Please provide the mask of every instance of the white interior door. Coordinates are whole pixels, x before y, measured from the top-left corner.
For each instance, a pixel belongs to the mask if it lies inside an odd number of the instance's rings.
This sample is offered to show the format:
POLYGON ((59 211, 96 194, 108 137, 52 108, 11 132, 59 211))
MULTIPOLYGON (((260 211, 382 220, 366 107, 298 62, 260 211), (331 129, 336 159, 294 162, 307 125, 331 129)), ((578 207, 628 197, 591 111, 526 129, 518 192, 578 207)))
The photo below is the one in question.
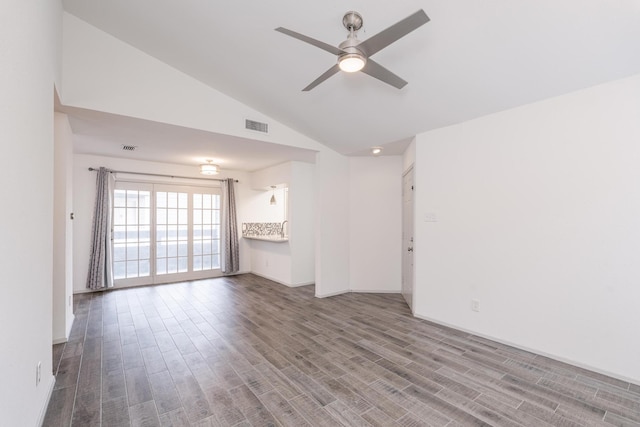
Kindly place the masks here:
POLYGON ((414 191, 413 176, 413 167, 403 175, 403 204, 402 211, 403 219, 402 248, 403 252, 402 259, 402 294, 410 308, 413 312, 414 278, 414 253, 413 248, 414 244, 414 240, 413 236, 414 232, 414 216, 413 212, 414 208, 413 191, 414 191))

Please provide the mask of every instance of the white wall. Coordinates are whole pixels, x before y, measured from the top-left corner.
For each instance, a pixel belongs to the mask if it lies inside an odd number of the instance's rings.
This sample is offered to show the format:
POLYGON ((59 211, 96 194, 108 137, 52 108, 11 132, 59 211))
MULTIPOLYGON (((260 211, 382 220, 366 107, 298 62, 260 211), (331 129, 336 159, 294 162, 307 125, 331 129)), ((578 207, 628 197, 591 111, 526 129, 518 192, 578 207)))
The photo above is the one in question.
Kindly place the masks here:
POLYGON ((255 171, 250 173, 250 186, 255 191, 254 195, 250 201, 249 214, 247 222, 283 222, 287 215, 288 207, 284 202, 284 196, 285 190, 291 181, 291 162, 286 162, 281 164, 255 171), (276 201, 275 205, 270 205, 270 198, 275 193, 276 201), (271 186, 276 186, 275 190, 271 189, 271 186))
POLYGON ((253 196, 249 202, 248 215, 245 222, 282 222, 286 216, 287 207, 284 202, 285 196, 285 186, 274 190, 254 189, 253 196), (273 193, 276 199, 276 204, 271 206, 270 200, 273 193))
POLYGON ((380 157, 355 157, 349 159, 349 199, 350 215, 349 234, 350 290, 357 292, 400 292, 401 288, 402 186, 402 156, 382 156, 380 157))
POLYGON ((284 210, 288 209, 288 221, 285 229, 289 238, 289 242, 281 243, 247 240, 251 248, 252 272, 288 286, 297 286, 315 283, 315 249, 314 229, 315 225, 314 192, 314 165, 300 162, 289 162, 251 173, 252 186, 258 191, 252 198, 248 215, 252 222, 280 222, 284 220, 284 210), (275 191, 277 203, 274 207, 269 202, 272 191, 263 192, 263 189, 275 185, 288 188, 288 207, 283 205, 284 195, 282 188, 275 191))
POLYGON ((53 105, 55 80, 59 73, 55 55, 58 51, 61 8, 60 1, 38 1, 8 0, 3 2, 0 17, 0 124, 0 199, 3 207, 0 211, 2 242, 0 246, 0 269, 2 273, 2 296, 0 300, 0 336, 3 342, 0 354, 0 375, 3 384, 0 388, 0 412, 3 426, 34 426, 40 421, 53 385, 52 366, 52 303, 53 191, 53 105), (36 387, 36 364, 42 362, 42 380, 36 387))
MULTIPOLYGON (((247 222, 283 222, 287 214, 288 206, 284 202, 284 192, 291 179, 291 163, 284 163, 279 165, 257 171, 250 174, 251 185, 254 190, 253 197, 248 201, 247 222), (272 185, 280 186, 274 191, 264 191, 272 185), (275 193, 276 205, 270 205, 271 196, 275 193)), ((290 242, 275 243, 248 239, 241 239, 248 245, 251 256, 251 272, 258 275, 288 286, 293 285, 291 272, 292 268, 292 254, 290 242)))
POLYGON ((292 275, 292 254, 290 242, 286 242, 278 243, 248 239, 244 239, 250 248, 251 258, 251 272, 258 275, 287 286, 293 286, 292 275))
POLYGON ((286 162, 281 164, 262 169, 251 173, 251 177, 250 179, 252 188, 258 190, 262 189, 263 190, 268 189, 273 185, 285 185, 291 182, 292 174, 291 162, 286 162))
POLYGON ((316 209, 314 197, 315 183, 314 185, 315 165, 301 162, 291 162, 292 179, 289 185, 289 203, 290 207, 289 214, 289 242, 293 256, 291 279, 293 285, 303 285, 315 283, 315 217, 316 209))
MULTIPOLYGON (((95 185, 96 177, 95 172, 88 171, 89 167, 97 168, 102 166, 117 170, 185 176, 194 178, 201 177, 195 167, 99 156, 76 154, 74 158, 73 184, 73 208, 75 216, 73 234, 74 255, 73 260, 73 273, 74 293, 85 292, 91 241, 91 226, 95 196, 95 185)), ((255 192, 249 187, 249 174, 237 171, 224 171, 217 177, 221 179, 232 178, 240 180, 235 186, 239 230, 241 222, 247 222, 245 215, 249 214, 247 207, 249 201, 255 192)), ((129 178, 139 179, 165 183, 202 185, 202 181, 128 175, 129 178)), ((248 244, 240 238, 240 272, 249 272, 251 268, 250 254, 248 244)))
POLYGON ((640 383, 640 340, 636 339, 639 322, 640 278, 640 189, 640 75, 419 135, 416 142, 415 311, 418 315, 640 383), (438 222, 421 221, 425 212, 435 212, 438 222), (471 312, 471 299, 479 300, 480 312, 471 312))
POLYGON ((69 14, 64 13, 63 52, 63 92, 60 99, 64 105, 106 112, 219 133, 312 149, 323 149, 321 145, 309 138, 246 106, 216 90, 69 14), (269 135, 245 130, 245 118, 269 123, 269 135))
POLYGON ((54 224, 53 245, 53 330, 53 343, 67 342, 74 317, 71 297, 73 293, 73 224, 70 216, 73 206, 73 184, 72 180, 73 160, 72 132, 66 114, 55 112, 54 119, 54 204, 53 220, 54 224))
POLYGON ((315 244, 316 263, 315 267, 316 277, 316 296, 323 297, 349 292, 349 277, 350 273, 349 256, 349 163, 348 158, 332 151, 321 151, 316 155, 315 186, 316 225, 315 244))

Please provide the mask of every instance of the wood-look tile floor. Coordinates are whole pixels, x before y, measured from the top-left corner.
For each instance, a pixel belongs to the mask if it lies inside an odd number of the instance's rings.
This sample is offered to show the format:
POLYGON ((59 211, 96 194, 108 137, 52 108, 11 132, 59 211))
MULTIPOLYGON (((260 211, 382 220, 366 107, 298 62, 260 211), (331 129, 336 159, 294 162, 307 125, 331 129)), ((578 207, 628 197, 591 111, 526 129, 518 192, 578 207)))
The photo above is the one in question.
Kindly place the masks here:
POLYGON ((640 386, 622 381, 411 317, 401 296, 393 294, 348 294, 322 299, 314 298, 314 287, 289 288, 250 274, 225 278, 75 296, 75 320, 69 342, 55 348, 56 382, 44 426, 330 426, 342 425, 405 426, 464 426, 475 425, 520 426, 578 426, 593 425, 640 426, 640 386))

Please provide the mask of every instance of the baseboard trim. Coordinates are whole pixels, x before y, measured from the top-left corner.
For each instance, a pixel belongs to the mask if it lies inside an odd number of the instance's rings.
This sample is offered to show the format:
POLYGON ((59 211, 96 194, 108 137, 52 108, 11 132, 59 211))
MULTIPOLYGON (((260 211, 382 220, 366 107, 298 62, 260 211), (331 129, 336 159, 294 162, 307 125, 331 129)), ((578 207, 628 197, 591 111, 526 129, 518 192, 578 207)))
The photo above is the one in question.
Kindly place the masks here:
POLYGON ((290 285, 287 286, 291 287, 300 287, 304 286, 315 285, 315 279, 314 281, 302 282, 290 285))
POLYGON ((41 409, 38 421, 36 425, 42 427, 43 425, 46 414, 52 395, 55 384, 55 376, 51 375, 49 377, 49 385, 46 399, 44 405, 41 409))
POLYGON ((285 286, 292 288, 304 286, 311 285, 315 284, 315 281, 296 283, 293 284, 284 282, 273 277, 263 274, 254 272, 250 272, 250 274, 267 279, 268 280, 272 281, 285 286))
POLYGON ((115 290, 132 288, 141 287, 146 287, 160 285, 165 285, 177 283, 191 282, 207 280, 228 277, 243 274, 248 274, 252 272, 248 271, 240 271, 233 273, 216 275, 216 276, 200 278, 181 280, 177 282, 165 282, 145 284, 132 284, 120 285, 107 288, 97 289, 96 290, 90 289, 74 289, 72 294, 81 294, 99 292, 111 291, 115 290))
POLYGON ((75 316, 72 312, 71 317, 71 321, 69 322, 68 327, 66 333, 67 341, 70 336, 73 325, 75 321, 75 316))
POLYGON ((65 332, 65 337, 55 338, 52 341, 52 345, 64 343, 68 342, 73 324, 75 320, 75 316, 72 314, 71 316, 71 320, 67 327, 67 329, 65 332))
POLYGON ((348 293, 350 293, 350 290, 342 290, 344 291, 339 291, 331 293, 325 294, 320 294, 316 293, 315 296, 315 297, 320 298, 325 298, 340 295, 348 293))
POLYGON ((392 294, 400 294, 402 291, 382 290, 365 290, 357 289, 359 290, 347 289, 349 290, 340 291, 332 293, 324 294, 316 294, 315 296, 318 298, 323 298, 335 296, 344 294, 349 293, 369 293, 392 294))
POLYGON ((638 385, 640 385, 640 379, 636 379, 611 372, 573 360, 525 346, 521 345, 471 330, 457 326, 418 314, 414 312, 414 317, 424 320, 449 328, 455 329, 461 331, 502 344, 555 360, 560 362, 565 363, 603 375, 623 381, 638 385))
POLYGON ((355 293, 372 293, 393 294, 400 294, 402 290, 377 290, 359 289, 353 290, 355 289, 352 289, 348 292, 355 293))

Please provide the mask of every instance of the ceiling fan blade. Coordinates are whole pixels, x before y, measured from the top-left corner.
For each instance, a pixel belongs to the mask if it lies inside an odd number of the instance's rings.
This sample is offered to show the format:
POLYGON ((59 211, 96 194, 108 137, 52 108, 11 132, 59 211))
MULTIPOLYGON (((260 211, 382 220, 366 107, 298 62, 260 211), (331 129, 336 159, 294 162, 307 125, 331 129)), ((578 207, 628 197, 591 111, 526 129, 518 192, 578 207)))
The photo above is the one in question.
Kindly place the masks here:
POLYGON ((301 91, 309 91, 339 71, 339 67, 338 64, 336 64, 307 86, 301 91))
POLYGON ((345 53, 340 49, 338 48, 323 42, 304 35, 288 29, 281 27, 279 27, 274 30, 282 33, 305 42, 322 49, 335 55, 339 55, 345 53))
POLYGON ((430 19, 422 9, 371 37, 361 43, 356 47, 360 50, 367 56, 371 56, 429 21, 430 19))
POLYGON ((361 71, 394 87, 400 89, 405 86, 408 82, 404 80, 384 67, 369 58, 363 69, 361 71))

